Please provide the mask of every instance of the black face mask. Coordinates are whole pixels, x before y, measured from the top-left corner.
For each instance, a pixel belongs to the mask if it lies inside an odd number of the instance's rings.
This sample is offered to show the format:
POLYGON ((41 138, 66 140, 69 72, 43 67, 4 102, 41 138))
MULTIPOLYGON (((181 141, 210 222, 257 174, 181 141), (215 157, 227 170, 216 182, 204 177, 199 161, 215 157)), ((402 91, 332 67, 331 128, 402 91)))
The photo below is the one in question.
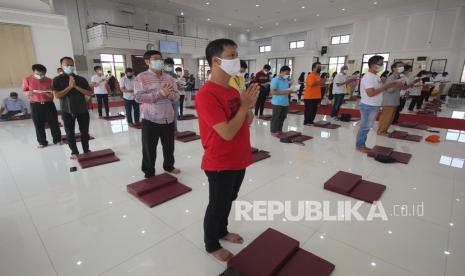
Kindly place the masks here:
POLYGON ((320 74, 321 72, 321 67, 318 67, 316 71, 316 72, 320 74))

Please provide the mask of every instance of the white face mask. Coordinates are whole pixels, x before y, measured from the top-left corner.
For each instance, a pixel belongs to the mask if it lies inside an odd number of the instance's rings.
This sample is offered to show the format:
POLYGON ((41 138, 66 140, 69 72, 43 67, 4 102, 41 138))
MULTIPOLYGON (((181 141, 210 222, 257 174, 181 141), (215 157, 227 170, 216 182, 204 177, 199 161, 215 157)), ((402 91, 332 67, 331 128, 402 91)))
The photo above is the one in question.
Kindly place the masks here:
POLYGON ((347 71, 349 70, 346 69, 342 71, 344 73, 342 74, 347 74, 347 71))
POLYGON ((381 72, 384 71, 384 65, 376 65, 377 67, 377 72, 381 72))
POLYGON ((97 70, 96 73, 100 75, 102 74, 102 70, 97 70))
POLYGON ((231 76, 237 76, 240 71, 240 60, 239 58, 231 59, 223 59, 219 58, 217 59, 221 60, 220 68, 226 73, 231 76))
POLYGON ((38 74, 34 74, 34 77, 39 80, 43 79, 45 76, 45 75, 38 74))
POLYGON ((281 77, 284 79, 289 79, 290 76, 289 75, 285 75, 281 77))
POLYGON ((164 69, 164 65, 162 61, 160 60, 150 60, 150 66, 152 69, 160 71, 164 69))

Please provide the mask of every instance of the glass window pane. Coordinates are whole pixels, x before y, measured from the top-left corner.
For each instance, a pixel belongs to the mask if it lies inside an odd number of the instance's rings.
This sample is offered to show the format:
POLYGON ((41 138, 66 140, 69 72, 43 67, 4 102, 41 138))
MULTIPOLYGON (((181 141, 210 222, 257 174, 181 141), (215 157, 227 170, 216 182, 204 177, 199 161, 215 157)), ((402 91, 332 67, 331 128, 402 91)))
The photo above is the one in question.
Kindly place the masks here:
POLYGON ((306 42, 302 41, 298 41, 297 44, 297 48, 303 48, 304 47, 304 43, 306 42))
POLYGON ((264 52, 265 48, 264 46, 260 46, 259 48, 259 52, 264 52))
POLYGON ((115 76, 119 81, 121 73, 124 73, 125 68, 124 67, 124 63, 115 63, 115 76))
POLYGON ((113 63, 103 62, 102 63, 102 69, 105 75, 107 74, 107 71, 111 71, 113 75, 114 73, 113 67, 113 63))
POLYGON ((337 65, 335 64, 330 64, 328 68, 328 72, 330 76, 331 75, 335 72, 337 71, 337 65))
POLYGON ((340 43, 349 43, 350 39, 350 35, 343 35, 345 36, 341 36, 340 43))
POLYGON ((339 44, 340 42, 340 36, 334 36, 333 38, 332 36, 331 43, 331 44, 335 45, 333 44, 339 44))
POLYGON ((267 52, 271 51, 271 47, 272 46, 268 45, 266 46, 265 47, 265 51, 267 52))
POLYGON ((124 58, 123 55, 114 55, 114 62, 124 62, 124 58))
POLYGON ((344 64, 345 62, 345 57, 344 56, 342 57, 338 57, 338 63, 340 64, 344 64))
POLYGON ((280 68, 285 65, 285 59, 283 58, 279 58, 278 60, 277 58, 276 72, 279 72, 280 68))
POLYGON ((360 73, 364 74, 368 72, 369 66, 368 68, 368 63, 363 63, 362 68, 362 72, 360 73))
POLYGON ((338 58, 336 57, 330 57, 329 64, 336 64, 338 60, 338 58))
POLYGON ((113 56, 110 54, 101 54, 100 57, 101 61, 106 61, 113 62, 113 56))
POLYGON ((338 64, 337 67, 337 71, 335 72, 341 72, 341 68, 345 65, 343 64, 338 64))
POLYGON ((182 64, 182 59, 180 58, 173 58, 175 64, 182 64))
POLYGON ((389 59, 389 54, 377 54, 384 57, 384 61, 388 61, 389 59))
POLYGON ((269 59, 268 63, 271 67, 271 68, 273 75, 276 69, 276 65, 277 61, 276 59, 269 59))
POLYGON ((375 55, 372 54, 366 54, 368 55, 363 55, 363 62, 368 62, 369 59, 373 56, 375 55))
POLYGON ((290 42, 290 47, 289 45, 290 49, 295 49, 296 47, 296 42, 290 42))

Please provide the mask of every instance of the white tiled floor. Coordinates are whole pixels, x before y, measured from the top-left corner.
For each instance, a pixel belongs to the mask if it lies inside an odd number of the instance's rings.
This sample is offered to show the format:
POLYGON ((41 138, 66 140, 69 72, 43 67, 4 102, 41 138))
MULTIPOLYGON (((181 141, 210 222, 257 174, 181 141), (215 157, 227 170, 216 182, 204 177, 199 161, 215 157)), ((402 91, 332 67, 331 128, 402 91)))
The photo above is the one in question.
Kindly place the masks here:
MULTIPOLYGON (((193 191, 150 210, 126 193, 126 185, 142 178, 140 170, 141 151, 140 130, 128 128, 124 120, 109 122, 98 119, 93 111, 90 132, 96 139, 91 141, 91 149, 96 150, 111 147, 122 161, 70 173, 69 168, 78 164, 69 160, 68 146, 53 146, 40 150, 36 149, 35 133, 31 120, 0 123, 0 275, 10 276, 121 275, 217 275, 225 269, 225 265, 218 262, 203 251, 202 221, 208 197, 208 186, 206 178, 199 167, 203 151, 199 141, 184 144, 176 142, 176 164, 183 172, 179 177, 180 181, 191 187, 193 191)), ((272 227, 289 235, 300 241, 302 247, 334 263, 337 267, 332 275, 465 276, 465 169, 461 168, 465 153, 465 133, 441 130, 442 143, 436 145, 395 140, 370 134, 368 144, 389 146, 414 155, 410 164, 381 164, 353 150, 357 124, 345 122, 338 130, 327 130, 302 126, 303 116, 289 115, 284 127, 314 136, 305 146, 283 144, 269 135, 269 122, 255 121, 251 130, 252 142, 254 146, 271 152, 271 158, 252 165, 248 170, 240 194, 242 200, 276 200, 285 201, 310 200, 335 202, 339 200, 356 201, 322 189, 323 182, 339 170, 350 171, 387 186, 382 202, 388 214, 392 214, 395 204, 424 204, 424 217, 389 217, 389 221, 359 222, 300 221, 296 222, 285 221, 281 217, 269 222, 234 221, 234 211, 231 215, 230 229, 243 234, 246 245, 267 228, 272 227)), ((180 130, 198 130, 197 120, 180 122, 180 130)), ((233 252, 239 252, 244 246, 225 244, 233 252)), ((448 116, 461 109, 444 108, 443 115, 448 116)), ((430 133, 408 129, 409 132, 425 135, 430 133)), ((161 159, 156 167, 161 173, 161 159)), ((364 204, 361 209, 366 211, 369 206, 364 204)), ((123 111, 114 107, 113 112, 123 111)))

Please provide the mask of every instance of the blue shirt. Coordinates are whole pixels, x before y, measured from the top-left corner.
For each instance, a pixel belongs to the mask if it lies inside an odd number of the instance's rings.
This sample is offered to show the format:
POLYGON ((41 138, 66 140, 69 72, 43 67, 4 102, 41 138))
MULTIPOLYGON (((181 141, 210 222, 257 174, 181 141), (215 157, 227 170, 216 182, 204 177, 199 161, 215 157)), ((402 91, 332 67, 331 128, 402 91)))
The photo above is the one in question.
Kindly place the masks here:
POLYGON ((7 111, 23 111, 24 107, 25 107, 24 102, 20 99, 14 100, 9 97, 4 99, 3 106, 7 111))
MULTIPOLYGON (((275 90, 279 92, 289 89, 289 80, 283 78, 279 76, 277 76, 271 80, 270 89, 275 90)), ((284 94, 286 95, 272 95, 272 105, 284 106, 288 106, 289 105, 289 101, 288 94, 284 94)))

